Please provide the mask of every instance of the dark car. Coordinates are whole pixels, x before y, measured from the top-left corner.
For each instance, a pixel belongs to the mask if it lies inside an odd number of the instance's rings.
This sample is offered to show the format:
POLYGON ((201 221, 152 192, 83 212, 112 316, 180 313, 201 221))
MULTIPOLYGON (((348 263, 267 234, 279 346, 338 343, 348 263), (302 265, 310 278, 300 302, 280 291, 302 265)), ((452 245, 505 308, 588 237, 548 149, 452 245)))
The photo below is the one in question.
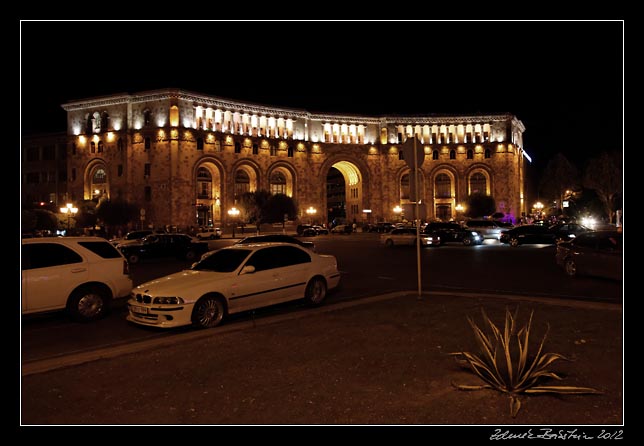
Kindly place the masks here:
POLYGON ((606 278, 616 280, 623 280, 623 241, 622 232, 609 230, 610 231, 589 231, 579 235, 570 241, 562 242, 557 245, 555 256, 557 265, 563 268, 566 274, 572 277, 584 275, 606 278))
POLYGON ((367 232, 385 233, 389 232, 395 228, 395 224, 388 222, 380 222, 373 224, 369 224, 367 228, 367 232))
POLYGON ((172 257, 188 260, 195 260, 204 253, 208 251, 208 243, 198 241, 186 234, 150 234, 139 242, 125 245, 117 245, 130 264, 137 264, 141 259, 172 257))
POLYGON ((483 236, 479 233, 470 229, 466 229, 457 223, 445 222, 430 222, 423 228, 423 232, 427 234, 436 234, 440 239, 441 244, 450 243, 460 243, 467 246, 474 245, 478 245, 483 243, 483 236))
POLYGON ((127 233, 124 237, 118 238, 114 238, 109 240, 112 245, 115 246, 122 243, 132 241, 136 241, 140 240, 149 235, 154 233, 156 231, 150 230, 135 230, 127 233))
POLYGON ((526 244, 556 244, 557 240, 557 236, 556 233, 545 226, 531 224, 533 225, 524 225, 515 227, 501 233, 499 241, 514 247, 526 244))
POLYGON ((247 244, 267 242, 284 242, 289 243, 296 244, 309 249, 315 251, 315 244, 310 241, 304 241, 290 235, 284 234, 266 234, 262 235, 249 236, 244 238, 240 240, 235 243, 236 245, 243 244, 247 244))
POLYGON ((592 231, 592 229, 577 223, 561 223, 557 224, 551 225, 549 229, 555 233, 559 241, 567 241, 574 238, 579 235, 586 232, 592 231))

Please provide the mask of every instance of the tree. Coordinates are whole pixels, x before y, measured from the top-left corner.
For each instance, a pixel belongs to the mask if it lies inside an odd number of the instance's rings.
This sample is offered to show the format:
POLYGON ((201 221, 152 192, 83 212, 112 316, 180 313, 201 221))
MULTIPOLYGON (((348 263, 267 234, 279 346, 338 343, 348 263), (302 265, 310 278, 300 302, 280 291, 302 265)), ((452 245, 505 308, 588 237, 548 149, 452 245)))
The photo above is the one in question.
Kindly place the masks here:
POLYGON ((137 206, 122 199, 118 199, 114 200, 104 200, 99 203, 96 208, 96 218, 101 220, 106 227, 123 226, 136 219, 139 214, 137 206))
POLYGON ((298 211, 297 205, 292 198, 284 194, 276 194, 270 196, 263 209, 262 214, 266 220, 264 220, 268 223, 284 222, 284 215, 287 215, 288 218, 292 220, 296 218, 298 211))
POLYGON ((468 196, 467 211, 467 215, 470 217, 481 217, 488 216, 492 214, 496 211, 496 206, 494 198, 488 195, 480 193, 476 193, 468 196))
POLYGON ((539 185, 539 195, 553 201, 557 201, 558 208, 562 208, 562 202, 567 194, 566 191, 579 189, 580 182, 578 169, 561 153, 557 153, 554 157, 550 159, 542 175, 539 185))
POLYGON ((614 219, 615 211, 621 208, 621 200, 623 185, 623 155, 621 151, 615 151, 609 152, 605 151, 598 156, 591 159, 585 167, 583 182, 584 186, 595 191, 597 196, 603 205, 604 211, 611 223, 614 219))
POLYGON ((260 190, 253 192, 249 192, 242 194, 239 200, 239 206, 243 221, 259 226, 264 220, 265 207, 271 196, 269 192, 265 190, 260 190))

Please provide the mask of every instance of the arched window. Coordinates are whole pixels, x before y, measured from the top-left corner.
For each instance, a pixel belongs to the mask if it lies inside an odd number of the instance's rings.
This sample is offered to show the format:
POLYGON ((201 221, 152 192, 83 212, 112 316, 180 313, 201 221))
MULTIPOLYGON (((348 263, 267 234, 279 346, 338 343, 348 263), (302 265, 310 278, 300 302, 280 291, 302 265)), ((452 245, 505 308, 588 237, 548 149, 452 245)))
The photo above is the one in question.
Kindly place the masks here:
POLYGON ((449 154, 449 158, 453 160, 454 159, 456 159, 456 151, 452 149, 449 154))
POLYGON ((467 159, 473 159, 473 152, 470 148, 468 151, 467 149, 467 159))
POLYGON ((470 176, 470 195, 478 193, 479 194, 487 194, 487 182, 486 178, 484 174, 480 172, 476 172, 470 176))
POLYGON ((432 159, 434 160, 438 160, 439 158, 439 154, 438 150, 433 150, 432 153, 432 159))
POLYGON ((102 141, 99 141, 98 144, 98 153, 102 153, 104 148, 104 145, 102 141))
POLYGON ((235 199, 237 199, 246 192, 250 192, 250 178, 247 172, 242 169, 238 169, 235 175, 235 183, 234 187, 235 199))
POLYGON ((143 122, 144 126, 149 126, 151 123, 151 112, 149 109, 145 109, 143 112, 143 122))
POLYGON ((445 173, 441 173, 436 176, 435 183, 435 198, 451 198, 451 180, 449 176, 445 173))
POLYGON ((282 172, 278 171, 274 171, 271 175, 270 180, 270 191, 272 195, 279 194, 286 194, 286 177, 282 172))
POLYGON ((403 200, 409 200, 410 198, 410 175, 411 174, 407 173, 401 177, 400 184, 400 199, 403 200))
POLYGON ((93 128, 92 129, 94 133, 97 133, 101 131, 101 117, 99 113, 95 111, 92 117, 92 124, 93 128))
POLYGON ((170 107, 170 111, 169 116, 170 124, 173 128, 179 126, 179 111, 178 106, 174 105, 170 107))
POLYGON ((96 145, 94 141, 91 141, 90 144, 90 153, 95 153, 96 151, 96 145))
POLYGON ((197 198, 204 199, 211 199, 212 183, 212 176, 209 170, 204 167, 200 167, 197 172, 197 198))
POLYGON ((119 138, 117 142, 117 148, 119 152, 123 151, 123 142, 121 138, 119 138))

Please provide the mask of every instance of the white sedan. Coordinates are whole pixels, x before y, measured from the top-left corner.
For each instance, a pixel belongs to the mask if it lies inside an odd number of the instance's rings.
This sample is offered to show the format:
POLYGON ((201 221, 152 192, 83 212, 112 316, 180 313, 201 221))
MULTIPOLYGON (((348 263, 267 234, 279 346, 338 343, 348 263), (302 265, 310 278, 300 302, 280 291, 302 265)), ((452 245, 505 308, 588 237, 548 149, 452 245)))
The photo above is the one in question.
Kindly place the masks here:
POLYGON ((415 228, 395 228, 389 232, 381 234, 380 239, 381 243, 388 247, 407 245, 415 246, 419 239, 421 246, 440 246, 441 241, 439 236, 432 234, 428 234, 421 232, 418 236, 415 228))
POLYGON ((189 269, 144 283, 134 288, 129 299, 127 320, 142 325, 166 328, 192 325, 198 328, 208 328, 217 326, 230 314, 304 298, 312 305, 320 305, 324 300, 328 291, 337 287, 341 281, 335 256, 318 254, 294 244, 273 242, 244 245, 233 245, 222 248, 203 258, 189 269))

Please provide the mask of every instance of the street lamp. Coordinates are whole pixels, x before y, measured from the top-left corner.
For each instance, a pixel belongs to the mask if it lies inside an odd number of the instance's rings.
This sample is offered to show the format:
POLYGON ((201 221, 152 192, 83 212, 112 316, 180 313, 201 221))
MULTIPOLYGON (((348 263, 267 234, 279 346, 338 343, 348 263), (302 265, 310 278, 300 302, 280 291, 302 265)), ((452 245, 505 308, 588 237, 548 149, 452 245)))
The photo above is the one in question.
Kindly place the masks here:
POLYGON ((67 202, 66 207, 61 207, 60 209, 61 213, 66 214, 67 214, 68 218, 67 230, 66 235, 69 235, 71 224, 71 219, 72 215, 74 215, 78 212, 78 208, 74 207, 72 203, 68 203, 67 202))
POLYGON ((460 204, 457 204, 455 208, 456 212, 457 220, 458 222, 460 215, 464 210, 465 209, 463 205, 459 203, 460 204))
POLYGON ((310 219, 310 224, 313 224, 313 217, 317 212, 317 210, 311 206, 307 209, 306 208, 306 212, 310 219))
POLYGON ((541 220, 541 213, 544 206, 541 202, 536 202, 533 207, 536 211, 535 213, 538 220, 541 220))
POLYGON ((231 218, 233 223, 232 232, 232 238, 235 238, 235 230, 236 220, 240 213, 240 211, 236 208, 234 207, 228 210, 228 214, 231 218))
POLYGON ((396 205, 393 209, 393 211, 397 216, 398 219, 402 218, 400 217, 403 210, 399 205, 396 205))

